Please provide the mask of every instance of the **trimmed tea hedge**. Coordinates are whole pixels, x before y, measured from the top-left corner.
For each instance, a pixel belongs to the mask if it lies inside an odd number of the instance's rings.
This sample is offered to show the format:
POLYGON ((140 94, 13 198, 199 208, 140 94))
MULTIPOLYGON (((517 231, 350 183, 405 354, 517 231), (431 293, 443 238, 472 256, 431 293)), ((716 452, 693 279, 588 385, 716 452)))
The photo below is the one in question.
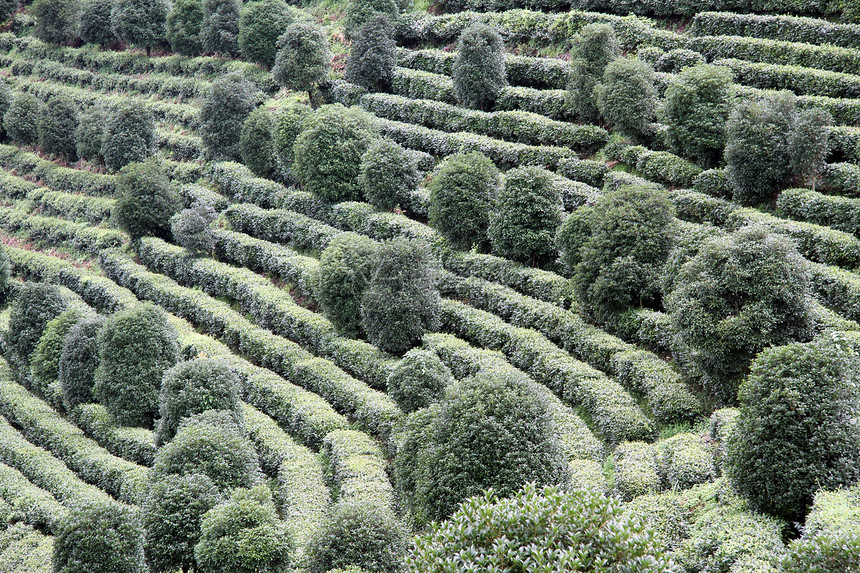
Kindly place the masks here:
POLYGON ((695 15, 689 32, 694 35, 715 36, 744 36, 813 44, 828 44, 845 48, 860 49, 860 24, 842 24, 819 19, 781 15, 768 15, 742 14, 727 12, 702 12, 695 15))

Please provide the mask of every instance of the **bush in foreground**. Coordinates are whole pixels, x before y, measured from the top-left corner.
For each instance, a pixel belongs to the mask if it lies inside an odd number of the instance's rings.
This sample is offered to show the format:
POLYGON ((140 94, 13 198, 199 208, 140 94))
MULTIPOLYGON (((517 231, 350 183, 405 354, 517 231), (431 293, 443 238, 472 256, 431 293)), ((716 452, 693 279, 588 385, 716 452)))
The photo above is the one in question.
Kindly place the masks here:
POLYGON ((251 112, 243 123, 239 140, 239 150, 242 161, 257 177, 272 178, 276 172, 276 168, 273 144, 273 121, 269 112, 264 106, 260 106, 251 112))
POLYGON ((413 160, 402 146, 392 140, 380 139, 368 147, 361 160, 359 176, 359 184, 367 201, 380 209, 389 210, 407 205, 411 195, 418 187, 419 175, 413 160))
POLYGON ((153 45, 161 41, 166 36, 166 27, 168 6, 165 0, 116 0, 111 11, 112 26, 115 34, 120 40, 136 46, 145 47, 148 56, 153 45))
POLYGON ((740 389, 741 413, 729 440, 727 463, 733 486, 750 501, 753 508, 791 521, 803 521, 811 506, 816 491, 851 485, 860 477, 860 422, 856 417, 860 409, 860 358, 848 340, 837 334, 825 334, 808 343, 768 348, 761 352, 752 364, 750 374, 740 389))
POLYGON ((51 402, 52 406, 57 406, 49 392, 49 388, 57 382, 59 373, 59 362, 63 348, 64 340, 69 331, 84 317, 85 313, 81 308, 72 307, 65 310, 58 316, 47 323, 42 335, 31 356, 30 373, 30 380, 31 388, 51 402))
POLYGON ((173 185, 155 158, 142 163, 133 163, 124 167, 116 177, 117 200, 113 209, 113 216, 118 226, 134 239, 152 235, 166 240, 171 236, 170 218, 179 210, 180 201, 173 185))
POLYGON ((361 299, 371 275, 374 255, 377 247, 376 242, 366 236, 348 232, 336 236, 329 244, 320 256, 320 272, 315 294, 326 315, 343 335, 354 338, 361 334, 361 299))
POLYGON ((147 569, 144 558, 143 547, 143 530, 140 523, 137 509, 116 503, 112 502, 90 502, 72 508, 66 521, 62 523, 54 541, 53 566, 54 573, 92 573, 96 571, 103 573, 146 573, 147 569))
POLYGON ((610 62, 605 69, 601 83, 594 89, 598 108, 601 115, 613 128, 634 139, 641 140, 651 133, 651 125, 654 119, 657 105, 657 95, 653 69, 650 64, 635 57, 625 57, 610 62))
POLYGON ((408 559, 409 571, 416 573, 446 573, 450 571, 481 571, 485 573, 571 571, 623 571, 627 573, 670 573, 678 570, 639 517, 628 513, 617 500, 605 497, 599 493, 578 489, 565 493, 554 487, 540 488, 531 483, 505 500, 495 489, 466 500, 448 520, 432 527, 429 532, 418 536, 408 559))
POLYGON ((171 232, 176 243, 183 247, 193 255, 211 253, 215 245, 215 237, 210 224, 217 218, 217 213, 209 204, 197 202, 190 208, 184 210, 170 218, 171 232))
POLYGON ((105 136, 105 126, 108 116, 107 110, 101 105, 93 104, 79 116, 78 126, 75 131, 76 153, 78 157, 93 163, 103 162, 102 152, 105 136))
POLYGON ((34 27, 33 34, 42 41, 53 44, 64 44, 71 41, 75 38, 79 5, 78 0, 36 0, 31 7, 31 13, 34 19, 34 27))
POLYGON ((446 388, 456 382, 450 370, 434 352, 421 349, 413 349, 406 353, 387 379, 387 392, 406 414, 427 407, 441 399, 446 388))
POLYGON ((111 10, 113 2, 110 0, 86 0, 81 9, 79 35, 82 41, 89 44, 94 44, 105 47, 113 43, 116 39, 111 22, 111 10))

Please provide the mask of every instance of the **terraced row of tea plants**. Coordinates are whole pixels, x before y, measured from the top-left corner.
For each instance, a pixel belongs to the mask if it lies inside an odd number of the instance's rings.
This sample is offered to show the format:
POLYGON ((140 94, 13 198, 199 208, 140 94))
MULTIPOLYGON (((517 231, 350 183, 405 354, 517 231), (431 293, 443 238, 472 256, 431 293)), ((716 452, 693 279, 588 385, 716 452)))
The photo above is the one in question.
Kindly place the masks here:
POLYGON ((344 571, 592 571, 631 571, 746 572, 849 571, 860 567, 860 394, 860 208, 860 24, 848 23, 853 7, 824 2, 442 3, 429 10, 370 0, 291 7, 280 0, 160 2, 41 0, 9 10, 9 32, 0 33, 0 224, 5 288, 0 385, 0 570, 7 571, 344 571))

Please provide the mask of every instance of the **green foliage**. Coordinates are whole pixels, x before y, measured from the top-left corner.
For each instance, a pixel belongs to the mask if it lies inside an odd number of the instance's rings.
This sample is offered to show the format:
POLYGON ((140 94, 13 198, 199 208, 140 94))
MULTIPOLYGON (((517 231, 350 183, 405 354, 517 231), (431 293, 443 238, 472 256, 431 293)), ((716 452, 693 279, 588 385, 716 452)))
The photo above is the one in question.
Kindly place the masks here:
POLYGON ((62 392, 64 405, 67 410, 71 411, 80 404, 85 404, 93 401, 92 389, 94 384, 95 374, 99 361, 98 335, 106 319, 105 315, 95 315, 83 319, 74 324, 64 339, 58 365, 58 378, 62 392))
POLYGON ((829 128, 833 122, 832 115, 819 107, 799 112, 789 142, 789 149, 792 173, 799 178, 805 184, 811 181, 814 190, 816 176, 822 171, 828 151, 829 128))
POLYGON ((631 307, 661 309, 661 281, 662 268, 674 243, 674 208, 667 193, 644 186, 624 185, 610 191, 599 200, 588 217, 591 224, 591 233, 580 252, 574 282, 586 316, 595 321, 606 324, 631 307))
POLYGON ((604 76, 604 72, 608 64, 620 55, 620 47, 612 27, 607 24, 589 24, 581 29, 572 39, 570 80, 568 86, 568 93, 569 106, 581 122, 596 123, 600 118, 594 95, 595 88, 604 76))
POLYGON ((170 477, 152 482, 143 509, 143 522, 145 529, 145 550, 146 558, 152 573, 173 573, 178 569, 188 570, 193 567, 197 569, 194 554, 194 547, 200 539, 201 521, 205 513, 222 501, 222 496, 211 480, 203 474, 190 474, 170 477))
POLYGON ((364 197, 368 202, 383 210, 391 210, 398 206, 406 206, 412 193, 418 189, 419 175, 414 162, 404 148, 394 141, 387 139, 381 139, 368 147, 367 151, 362 155, 358 182, 362 189, 364 197))
POLYGON ((439 164, 429 185, 430 197, 429 210, 429 221, 454 247, 463 250, 470 250, 474 245, 484 249, 488 243, 489 215, 493 201, 501 186, 501 176, 494 163, 479 151, 450 155, 439 164))
POLYGON ((152 45, 162 40, 166 34, 166 26, 168 7, 165 0, 115 0, 111 13, 112 26, 115 34, 120 40, 133 45, 146 47, 148 51, 152 45))
POLYGON ((30 380, 31 388, 42 396, 48 396, 49 387, 58 380, 59 370, 59 361, 61 357, 64 344, 64 339, 73 326, 79 322, 84 316, 84 312, 79 308, 72 307, 65 310, 58 316, 46 324, 44 331, 31 356, 30 380))
POLYGON ((695 257, 681 268, 673 290, 665 302, 676 333, 675 357, 691 377, 701 370, 703 387, 723 403, 735 404, 738 385, 748 370, 750 361, 764 348, 810 338, 812 330, 808 266, 791 240, 781 235, 772 234, 760 226, 748 226, 730 235, 712 237, 704 243, 695 257))
POLYGON ((275 172, 275 161, 273 143, 273 121, 269 112, 264 106, 260 106, 249 114, 242 127, 239 142, 239 149, 242 161, 256 175, 263 178, 272 178, 275 172))
POLYGON ((222 54, 238 54, 239 47, 238 43, 240 11, 242 6, 240 0, 203 0, 203 17, 200 35, 201 43, 204 51, 222 54))
POLYGON ((124 167, 116 177, 117 200, 114 206, 113 216, 118 226, 125 231, 134 239, 146 236, 154 236, 165 239, 170 238, 171 232, 170 219, 180 206, 180 201, 173 185, 156 159, 153 158, 143 163, 133 163, 124 167))
POLYGON ((200 36, 203 20, 203 7, 202 0, 175 0, 167 19, 167 36, 172 50, 184 56, 197 56, 204 52, 200 36))
POLYGON ((351 0, 349 1, 344 22, 344 31, 347 37, 354 40, 360 29, 377 14, 382 14, 386 16, 391 24, 395 26, 399 18, 399 9, 397 4, 397 0, 351 0))
POLYGON ((376 137, 372 116, 358 108, 346 108, 338 103, 321 108, 305 121, 303 130, 296 140, 293 148, 294 160, 292 169, 304 188, 326 201, 337 202, 361 199, 361 189, 358 182, 362 157, 376 137))
POLYGON ((812 510, 807 517, 802 537, 792 542, 789 548, 789 553, 783 564, 783 573, 840 573, 860 569, 860 488, 854 488, 835 491, 820 490, 815 496, 812 510))
POLYGON ((30 9, 35 21, 33 34, 42 41, 53 44, 65 44, 73 40, 76 36, 77 20, 80 6, 78 0, 36 0, 30 9))
POLYGON ((158 396, 163 374, 177 362, 179 350, 176 331, 169 323, 163 310, 150 303, 143 303, 131 308, 117 312, 108 319, 98 333, 99 365, 96 371, 93 394, 105 407, 115 422, 122 425, 152 427, 155 416, 158 411, 158 396))
POLYGON ((722 157, 726 141, 726 124, 730 111, 729 88, 732 83, 732 73, 728 68, 708 65, 699 65, 686 69, 672 78, 666 90, 663 111, 665 122, 668 126, 668 140, 673 152, 705 167, 715 167, 722 157))
POLYGON ((510 495, 527 483, 534 482, 540 485, 564 483, 567 477, 567 459, 559 442, 548 402, 518 377, 482 369, 477 375, 449 386, 439 406, 413 413, 409 418, 418 418, 420 423, 408 425, 395 461, 395 472, 398 489, 414 509, 418 521, 441 520, 451 515, 463 500, 491 487, 503 496, 510 495))
POLYGON ((295 141, 304 129, 305 122, 310 116, 312 112, 306 105, 294 103, 293 104, 281 107, 275 117, 272 132, 273 152, 278 169, 289 179, 294 158, 293 152, 295 141))
POLYGON ((445 522, 435 525, 426 533, 418 536, 408 559, 409 571, 416 573, 440 573, 452 571, 479 571, 487 573, 551 573, 559 571, 622 571, 632 573, 668 573, 678 571, 642 519, 626 511, 619 501, 581 488, 564 493, 555 487, 539 487, 529 484, 509 498, 501 499, 505 495, 493 490, 469 499, 445 522))
POLYGON ((7 134, 4 117, 12 103, 13 99, 13 95, 6 80, 0 80, 0 137, 5 137, 7 134))
POLYGON ((342 334, 353 338, 361 334, 361 314, 360 310, 361 298, 370 277, 376 246, 374 241, 363 235, 348 232, 337 235, 321 254, 319 266, 320 270, 318 282, 315 287, 315 294, 326 315, 342 334))
POLYGON ((113 4, 113 0, 86 0, 81 9, 79 36, 84 43, 105 46, 112 44, 116 40, 111 21, 111 9, 113 4))
POLYGON ((37 126, 39 145, 43 152, 54 155, 63 155, 71 161, 76 160, 76 141, 75 137, 78 124, 79 110, 73 99, 62 93, 50 97, 42 108, 37 126))
POLYGON ((215 246, 215 237, 210 225, 218 215, 210 204, 195 202, 191 208, 184 210, 170 218, 171 233, 175 242, 193 254, 204 254, 211 253, 215 246))
POLYGON ((177 364, 165 373, 160 391, 159 404, 160 418, 155 436, 156 447, 168 442, 174 437, 182 419, 209 410, 219 410, 231 412, 236 423, 241 425, 242 419, 239 400, 240 381, 237 373, 227 362, 217 359, 198 359, 177 364))
POLYGON ((278 50, 272 72, 274 79, 281 85, 293 91, 305 91, 309 93, 312 105, 316 106, 318 99, 313 93, 325 79, 330 69, 331 55, 328 41, 320 28, 312 23, 299 22, 290 25, 277 42, 278 50))
POLYGON ((18 8, 19 4, 19 0, 2 0, 0 3, 0 22, 6 22, 10 17, 18 8))
POLYGON ((317 533, 307 549, 309 560, 309 573, 327 573, 333 569, 357 566, 369 573, 402 573, 404 569, 404 559, 407 548, 407 531, 394 517, 389 511, 356 502, 341 501, 329 513, 321 531, 317 533))
POLYGON ((398 354, 402 354, 418 343, 425 332, 438 330, 441 300, 436 284, 438 264, 427 245, 419 241, 399 237, 382 244, 376 249, 369 281, 361 299, 361 323, 369 341, 383 351, 398 354))
POLYGON ((794 122, 795 108, 795 95, 789 92, 780 92, 759 100, 742 100, 731 113, 727 127, 727 144, 724 152, 729 178, 734 188, 734 199, 745 205, 755 205, 767 202, 790 180, 791 172, 790 136, 794 122))
POLYGON ((40 104, 36 97, 28 92, 20 92, 15 94, 3 118, 3 126, 8 137, 17 143, 23 145, 35 145, 38 141, 38 125, 40 110, 40 104))
POLYGON ((362 25, 352 43, 343 78, 352 83, 374 92, 389 92, 397 63, 396 44, 394 34, 394 29, 388 17, 384 14, 378 13, 362 25))
POLYGON ((582 259, 580 254, 583 247, 591 235, 593 223, 592 216, 594 210, 593 206, 583 205, 565 217, 557 232, 555 239, 555 244, 559 254, 559 262, 562 266, 567 277, 575 274, 577 266, 582 259))
POLYGON ((243 59, 271 68, 275 62, 277 40, 285 31, 295 18, 290 8, 284 0, 257 0, 245 4, 240 13, 238 43, 243 59))
POLYGON ((632 138, 641 139, 650 133, 657 106, 657 93, 654 83, 655 79, 653 67, 648 63, 633 57, 615 59, 606 66, 602 80, 594 89, 598 109, 603 118, 615 129, 632 138))
POLYGON ((288 569, 292 540, 286 528, 278 519, 270 490, 264 485, 249 489, 235 489, 227 501, 209 510, 203 517, 199 542, 194 549, 196 559, 201 570, 213 573, 275 573, 288 569))
POLYGON ((414 349, 406 353, 403 358, 389 376, 387 382, 387 393, 405 413, 410 413, 421 408, 427 407, 441 399, 446 388, 456 382, 450 370, 433 351, 414 349))
POLYGON ((124 101, 115 105, 109 112, 105 127, 103 143, 101 153, 108 169, 112 171, 118 171, 130 163, 144 161, 152 154, 154 146, 155 132, 154 120, 151 114, 145 107, 130 101, 124 101))
POLYGON ((62 525, 54 540, 53 566, 54 573, 91 573, 95 571, 102 573, 147 573, 143 550, 143 530, 140 523, 137 509, 110 501, 91 501, 71 508, 69 516, 62 525))
POLYGON ((222 493, 238 487, 252 487, 259 479, 260 470, 255 449, 250 440, 243 435, 242 430, 235 422, 231 413, 211 410, 182 420, 175 437, 168 443, 157 450, 152 472, 155 479, 168 479, 172 476, 202 474, 208 477, 222 493))
POLYGON ((9 255, 4 245, 0 245, 0 302, 6 302, 9 293, 10 285, 10 279, 11 267, 9 255))
POLYGON ((507 84, 507 80, 504 57, 504 44, 498 32, 484 24, 476 24, 464 30, 460 36, 457 45, 458 55, 453 65, 452 74, 455 95, 460 104, 475 109, 486 110, 492 108, 500 92, 507 84))
POLYGON ((200 135, 210 155, 217 159, 238 160, 241 154, 240 142, 243 126, 248 116, 255 108, 260 98, 258 89, 239 72, 234 72, 213 82, 202 104, 200 114, 200 135))
POLYGON ((856 417, 860 407, 860 359, 848 340, 837 334, 825 334, 808 343, 769 348, 762 351, 752 364, 750 373, 740 389, 741 413, 729 439, 727 465, 733 486, 748 499, 753 508, 792 521, 803 521, 811 506, 815 492, 820 488, 831 489, 853 484, 860 476, 860 421, 856 417))
POLYGON ((16 298, 12 304, 9 317, 8 337, 4 342, 11 363, 22 373, 26 373, 30 363, 30 357, 37 345, 47 324, 62 313, 67 307, 67 303, 58 287, 48 284, 27 282, 19 291, 16 298))
POLYGON ((562 206, 558 189, 553 184, 552 175, 547 171, 538 167, 524 167, 511 170, 506 173, 504 186, 496 200, 495 210, 491 213, 488 234, 494 253, 504 257, 536 266, 540 266, 552 260, 555 254, 554 238, 561 222, 562 206))
POLYGON ((105 137, 105 125, 109 114, 102 105, 94 104, 81 114, 74 135, 77 156, 91 162, 97 162, 103 160, 101 155, 105 137))

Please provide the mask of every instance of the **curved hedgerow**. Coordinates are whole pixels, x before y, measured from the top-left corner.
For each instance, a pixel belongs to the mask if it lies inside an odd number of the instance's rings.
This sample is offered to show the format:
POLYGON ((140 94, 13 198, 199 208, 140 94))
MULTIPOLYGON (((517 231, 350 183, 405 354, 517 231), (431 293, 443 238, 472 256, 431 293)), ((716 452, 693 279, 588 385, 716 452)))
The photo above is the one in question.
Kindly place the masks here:
POLYGON ((501 174, 492 161, 478 150, 466 153, 451 155, 439 164, 429 185, 430 199, 428 211, 429 221, 456 249, 468 250, 475 246, 485 249, 488 245, 488 232, 490 213, 494 199, 501 186, 501 174))
POLYGON ((168 322, 165 312, 151 303, 145 303, 117 312, 108 319, 98 334, 99 365, 96 371, 93 394, 105 407, 115 422, 122 425, 152 427, 158 408, 159 391, 164 373, 178 361, 179 349, 176 332, 168 322))

